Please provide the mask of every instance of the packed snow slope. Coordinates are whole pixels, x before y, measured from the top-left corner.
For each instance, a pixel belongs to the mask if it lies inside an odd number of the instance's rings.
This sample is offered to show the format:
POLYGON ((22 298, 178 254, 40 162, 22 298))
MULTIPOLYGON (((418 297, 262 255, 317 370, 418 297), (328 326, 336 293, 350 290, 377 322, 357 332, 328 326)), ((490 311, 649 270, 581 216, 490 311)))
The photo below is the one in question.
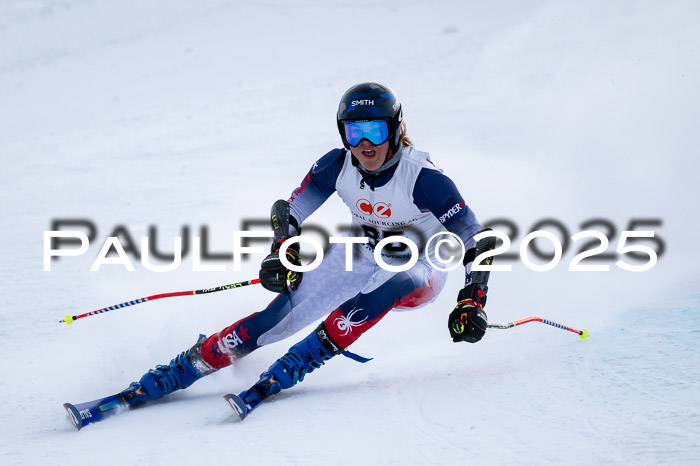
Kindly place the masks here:
MULTIPOLYGON (((700 108, 700 4, 692 1, 529 2, 375 1, 201 1, 137 2, 4 0, 0 5, 0 185, 3 209, 0 326, 0 463, 5 464, 559 464, 697 464, 700 459, 699 297, 697 187, 700 108), (59 326, 58 319, 157 293, 213 287, 257 276, 258 253, 235 272, 231 261, 203 261, 226 271, 194 272, 191 252, 174 272, 150 272, 133 256, 134 272, 111 263, 89 272, 109 234, 131 238, 135 249, 146 235, 164 252, 172 251, 174 236, 207 236, 209 253, 231 254, 233 231, 243 229, 244 220, 265 218, 274 200, 288 197, 317 158, 340 144, 334 119, 338 99, 351 84, 369 79, 389 83, 401 98, 411 138, 454 180, 482 223, 505 218, 499 228, 511 236, 511 253, 518 253, 524 236, 542 219, 557 221, 541 226, 562 240, 589 228, 609 235, 605 272, 571 272, 568 267, 584 241, 569 243, 559 265, 546 272, 535 272, 518 260, 500 260, 513 271, 492 273, 487 311, 491 322, 506 322, 535 314, 591 333, 588 341, 538 322, 507 330, 490 330, 480 344, 452 344, 445 325, 463 277, 457 269, 437 302, 416 312, 392 313, 353 346, 353 351, 375 359, 366 365, 338 357, 239 423, 220 395, 245 389, 311 327, 290 340, 271 345, 155 405, 129 412, 76 432, 60 405, 86 401, 121 390, 148 370, 190 347, 200 333, 210 334, 263 307, 273 298, 264 288, 250 287, 204 296, 163 299, 59 326), (97 229, 86 254, 52 261, 50 273, 43 270, 43 232, 62 219, 88 219, 97 229), (640 242, 660 252, 657 264, 647 272, 625 272, 614 262, 645 263, 615 252, 623 229, 654 230, 656 238, 640 242)), ((336 196, 308 220, 334 234, 350 217, 336 196)), ((552 249, 545 240, 536 240, 540 250, 552 249)))

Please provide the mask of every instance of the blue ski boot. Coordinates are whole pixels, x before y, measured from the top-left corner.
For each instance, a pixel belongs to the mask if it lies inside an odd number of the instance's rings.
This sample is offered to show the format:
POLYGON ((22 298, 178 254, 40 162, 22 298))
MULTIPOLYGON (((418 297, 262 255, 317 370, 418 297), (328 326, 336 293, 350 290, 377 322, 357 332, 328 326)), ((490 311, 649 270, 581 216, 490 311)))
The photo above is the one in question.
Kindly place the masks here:
POLYGON ((200 378, 216 371, 203 360, 201 354, 201 343, 206 339, 206 335, 200 335, 198 341, 193 347, 177 356, 167 365, 158 365, 144 374, 138 382, 134 382, 125 390, 120 393, 129 405, 134 405, 162 398, 165 395, 181 389, 187 388, 200 378))
POLYGON ((225 395, 226 400, 242 419, 262 401, 271 395, 279 393, 283 389, 290 388, 304 379, 305 375, 318 368, 335 355, 340 354, 343 350, 330 340, 326 332, 325 323, 321 323, 319 327, 303 340, 291 347, 287 353, 273 364, 266 372, 262 373, 259 381, 248 390, 236 395, 225 395))

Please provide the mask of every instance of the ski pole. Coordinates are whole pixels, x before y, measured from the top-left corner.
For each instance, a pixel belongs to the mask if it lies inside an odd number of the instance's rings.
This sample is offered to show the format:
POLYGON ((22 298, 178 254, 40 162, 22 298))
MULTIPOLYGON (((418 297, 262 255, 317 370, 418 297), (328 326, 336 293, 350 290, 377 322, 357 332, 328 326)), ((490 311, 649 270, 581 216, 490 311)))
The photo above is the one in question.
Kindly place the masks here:
POLYGON ((253 279, 251 280, 220 286, 213 288, 197 290, 159 294, 137 299, 86 313, 74 316, 67 315, 58 323, 65 323, 69 325, 74 321, 89 316, 103 313, 153 300, 170 297, 205 294, 237 288, 253 284, 261 283, 259 279, 253 279))
POLYGON ((527 323, 532 322, 539 322, 565 330, 578 334, 582 340, 588 338, 589 334, 588 329, 577 330, 554 322, 541 317, 533 316, 534 317, 529 317, 503 324, 489 324, 487 328, 507 329, 527 323))

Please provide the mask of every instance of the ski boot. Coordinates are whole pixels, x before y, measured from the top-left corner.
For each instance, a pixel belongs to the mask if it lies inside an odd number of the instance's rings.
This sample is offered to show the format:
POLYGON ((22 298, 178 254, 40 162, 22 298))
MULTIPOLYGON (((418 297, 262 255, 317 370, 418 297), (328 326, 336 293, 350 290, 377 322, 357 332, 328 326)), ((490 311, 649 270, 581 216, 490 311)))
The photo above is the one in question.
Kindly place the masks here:
POLYGON ((325 323, 321 323, 319 327, 303 340, 291 347, 287 353, 273 364, 268 370, 261 374, 260 380, 248 390, 236 395, 229 394, 224 397, 232 408, 237 412, 238 416, 242 419, 261 402, 268 397, 278 393, 283 389, 290 388, 304 379, 305 375, 320 367, 335 355, 340 354, 343 350, 330 340, 326 332, 325 323))
POLYGON ((201 344, 206 339, 206 335, 200 335, 196 344, 191 348, 175 357, 168 365, 158 365, 144 374, 138 382, 134 382, 125 390, 120 393, 129 405, 135 405, 159 399, 165 395, 181 389, 187 388, 199 379, 217 370, 208 365, 201 357, 201 344))

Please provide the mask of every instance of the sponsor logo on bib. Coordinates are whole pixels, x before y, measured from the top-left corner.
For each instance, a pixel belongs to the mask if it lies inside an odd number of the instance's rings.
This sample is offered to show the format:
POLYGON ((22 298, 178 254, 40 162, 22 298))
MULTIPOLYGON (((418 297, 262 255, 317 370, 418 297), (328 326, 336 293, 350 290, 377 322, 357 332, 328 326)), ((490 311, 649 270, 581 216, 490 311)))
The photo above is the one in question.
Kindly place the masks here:
POLYGON ((377 202, 373 205, 369 200, 365 199, 359 199, 356 204, 357 209, 361 212, 369 216, 373 215, 379 218, 384 219, 391 217, 391 205, 387 203, 383 202, 377 202))

